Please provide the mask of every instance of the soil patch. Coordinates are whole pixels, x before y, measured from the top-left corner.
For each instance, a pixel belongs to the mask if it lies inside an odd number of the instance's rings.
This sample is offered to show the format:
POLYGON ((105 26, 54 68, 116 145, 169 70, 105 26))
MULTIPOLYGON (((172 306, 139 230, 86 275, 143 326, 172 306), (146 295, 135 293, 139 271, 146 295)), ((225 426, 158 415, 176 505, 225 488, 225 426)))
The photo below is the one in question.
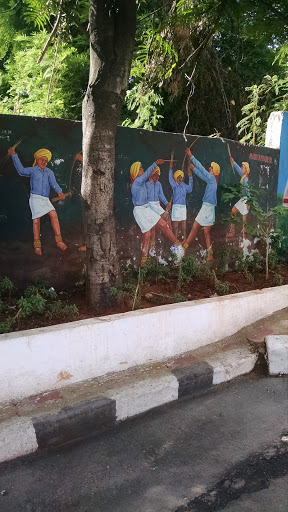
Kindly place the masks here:
MULTIPOLYGON (((288 284, 288 263, 285 262, 270 271, 268 280, 265 279, 265 272, 263 268, 255 268, 249 272, 231 271, 227 272, 221 276, 215 274, 212 267, 209 276, 196 275, 180 287, 176 269, 171 277, 170 274, 144 278, 136 298, 134 309, 149 308, 155 306, 202 299, 222 295, 232 294, 275 286, 281 284, 288 284), (217 281, 225 284, 226 289, 217 292, 215 286, 217 281)), ((95 315, 87 302, 84 288, 68 292, 57 289, 59 300, 63 306, 75 304, 78 309, 78 314, 74 319, 79 320, 131 311, 135 297, 137 269, 135 270, 134 279, 134 285, 124 287, 113 294, 115 300, 115 294, 120 304, 111 306, 104 309, 101 315, 95 315)), ((47 318, 46 313, 42 313, 19 319, 14 325, 12 330, 17 331, 59 324, 70 320, 64 317, 47 318)), ((0 314, 0 322, 4 321, 7 316, 7 311, 0 314)), ((18 312, 14 305, 9 314, 13 315, 18 312)))

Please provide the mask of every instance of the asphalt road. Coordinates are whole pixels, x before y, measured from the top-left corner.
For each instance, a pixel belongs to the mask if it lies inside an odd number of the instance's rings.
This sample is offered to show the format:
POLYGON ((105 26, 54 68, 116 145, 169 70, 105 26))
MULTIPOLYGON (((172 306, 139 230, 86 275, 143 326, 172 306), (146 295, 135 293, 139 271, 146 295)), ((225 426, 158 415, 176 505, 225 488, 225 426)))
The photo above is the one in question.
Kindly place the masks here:
POLYGON ((39 453, 0 465, 0 494, 0 512, 209 512, 219 511, 230 512, 288 512, 288 379, 283 377, 278 378, 249 376, 218 387, 193 399, 180 401, 157 409, 135 419, 126 421, 114 431, 45 453, 39 453))

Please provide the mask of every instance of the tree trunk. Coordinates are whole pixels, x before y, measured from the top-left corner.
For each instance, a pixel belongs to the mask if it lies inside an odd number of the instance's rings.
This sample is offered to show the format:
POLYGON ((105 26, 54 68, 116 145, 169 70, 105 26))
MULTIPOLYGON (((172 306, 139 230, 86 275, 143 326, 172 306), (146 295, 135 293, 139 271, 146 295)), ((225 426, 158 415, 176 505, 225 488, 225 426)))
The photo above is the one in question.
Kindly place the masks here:
POLYGON ((86 213, 86 237, 87 251, 88 295, 89 301, 95 311, 99 311, 110 302, 108 290, 111 285, 119 280, 120 274, 116 243, 114 212, 114 177, 115 155, 115 136, 127 87, 131 65, 135 39, 136 21, 136 0, 90 0, 90 71, 88 88, 83 103, 83 162, 82 195, 84 200, 86 213))

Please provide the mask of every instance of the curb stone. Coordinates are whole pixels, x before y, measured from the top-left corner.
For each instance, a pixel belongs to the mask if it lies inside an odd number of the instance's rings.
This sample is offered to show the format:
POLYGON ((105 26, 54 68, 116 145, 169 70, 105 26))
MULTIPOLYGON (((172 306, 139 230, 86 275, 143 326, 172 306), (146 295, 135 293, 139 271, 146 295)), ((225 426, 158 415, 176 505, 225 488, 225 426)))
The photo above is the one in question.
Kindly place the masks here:
POLYGON ((288 335, 268 335, 266 339, 266 343, 268 360, 268 367, 270 375, 283 375, 288 374, 288 335))
POLYGON ((95 435, 112 428, 122 421, 157 407, 183 398, 192 397, 202 392, 210 389, 216 385, 252 371, 256 363, 258 354, 253 352, 249 347, 243 346, 224 352, 208 356, 205 360, 199 360, 194 355, 184 358, 181 365, 180 360, 167 365, 164 372, 162 366, 158 374, 148 378, 143 375, 141 379, 137 371, 138 382, 129 382, 121 386, 116 383, 116 387, 104 391, 103 395, 81 402, 69 407, 65 407, 52 414, 43 414, 37 417, 11 418, 1 423, 0 438, 0 463, 8 460, 34 452, 38 449, 47 449, 91 435, 95 435))

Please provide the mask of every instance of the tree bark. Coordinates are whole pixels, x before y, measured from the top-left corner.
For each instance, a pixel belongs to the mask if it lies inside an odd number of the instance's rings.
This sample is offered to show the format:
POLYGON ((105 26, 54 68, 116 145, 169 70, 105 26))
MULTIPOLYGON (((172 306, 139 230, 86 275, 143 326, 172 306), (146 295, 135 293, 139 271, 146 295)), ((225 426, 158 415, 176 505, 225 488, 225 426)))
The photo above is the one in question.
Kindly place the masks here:
POLYGON ((90 0, 90 70, 88 87, 83 103, 83 164, 82 191, 86 212, 86 231, 88 283, 87 288, 89 301, 95 311, 99 311, 110 302, 108 290, 111 285, 119 280, 120 273, 116 242, 114 211, 114 177, 115 155, 115 138, 117 126, 126 92, 130 72, 135 39, 136 21, 136 0, 90 0))

